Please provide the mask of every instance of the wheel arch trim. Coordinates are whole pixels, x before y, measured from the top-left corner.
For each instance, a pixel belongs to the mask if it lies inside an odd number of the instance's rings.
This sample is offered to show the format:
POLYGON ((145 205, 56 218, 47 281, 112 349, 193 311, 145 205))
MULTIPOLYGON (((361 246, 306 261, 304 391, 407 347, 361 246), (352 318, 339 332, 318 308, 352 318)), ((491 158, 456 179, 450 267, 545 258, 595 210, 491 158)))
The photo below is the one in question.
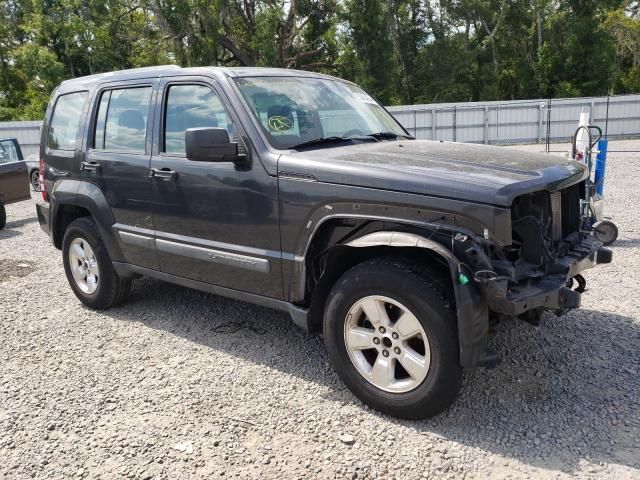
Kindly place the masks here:
POLYGON ((377 231, 357 238, 345 244, 347 246, 358 248, 379 246, 419 248, 431 250, 444 257, 451 266, 457 268, 460 263, 453 253, 439 243, 416 234, 406 232, 392 231, 377 231))
POLYGON ((112 261, 124 261, 124 257, 112 231, 112 227, 115 223, 115 219, 106 198, 98 186, 92 183, 69 179, 64 179, 56 182, 51 195, 51 240, 56 247, 60 248, 64 233, 59 231, 57 223, 60 219, 63 207, 68 206, 81 208, 89 212, 96 224, 101 237, 112 261))

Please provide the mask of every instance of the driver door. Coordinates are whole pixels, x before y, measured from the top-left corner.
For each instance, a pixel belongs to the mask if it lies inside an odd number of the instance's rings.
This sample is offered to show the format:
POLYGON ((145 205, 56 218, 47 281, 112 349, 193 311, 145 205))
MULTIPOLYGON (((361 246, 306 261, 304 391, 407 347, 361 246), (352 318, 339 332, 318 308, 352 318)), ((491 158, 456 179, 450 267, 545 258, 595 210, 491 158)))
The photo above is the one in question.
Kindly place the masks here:
POLYGON ((250 151, 251 165, 238 166, 231 162, 189 161, 185 153, 185 131, 190 128, 207 127, 225 128, 234 141, 242 142, 237 120, 228 106, 226 99, 210 79, 198 77, 163 79, 158 96, 154 145, 150 171, 152 185, 157 249, 161 270, 166 273, 223 287, 274 298, 283 298, 277 193, 277 179, 268 175, 254 152, 250 151))

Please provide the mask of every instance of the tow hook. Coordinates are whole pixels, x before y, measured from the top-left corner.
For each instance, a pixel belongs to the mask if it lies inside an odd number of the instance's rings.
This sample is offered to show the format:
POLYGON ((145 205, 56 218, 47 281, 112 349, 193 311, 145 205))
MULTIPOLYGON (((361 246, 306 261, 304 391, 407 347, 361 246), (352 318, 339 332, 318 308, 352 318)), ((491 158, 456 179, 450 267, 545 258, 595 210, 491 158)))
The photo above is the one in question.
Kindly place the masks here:
POLYGON ((584 293, 586 290, 586 281, 582 275, 579 274, 574 277, 578 284, 578 287, 576 287, 575 291, 579 293, 584 293))
POLYGON ((580 293, 584 293, 586 290, 586 280, 582 275, 578 274, 572 278, 567 281, 567 288, 572 289, 574 280, 578 283, 578 285, 574 290, 575 292, 580 293))

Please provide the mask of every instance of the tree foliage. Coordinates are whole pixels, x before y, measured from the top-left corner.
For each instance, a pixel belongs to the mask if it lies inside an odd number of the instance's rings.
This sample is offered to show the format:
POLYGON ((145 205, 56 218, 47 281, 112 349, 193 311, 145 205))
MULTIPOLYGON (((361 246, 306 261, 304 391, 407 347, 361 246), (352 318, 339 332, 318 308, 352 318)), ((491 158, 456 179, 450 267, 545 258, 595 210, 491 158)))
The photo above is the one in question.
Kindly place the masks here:
POLYGON ((0 0, 0 119, 40 119, 52 90, 63 79, 105 71, 170 63, 186 66, 269 66, 313 70, 334 74, 357 82, 386 104, 591 95, 640 92, 640 8, 636 0, 484 0, 0 0))

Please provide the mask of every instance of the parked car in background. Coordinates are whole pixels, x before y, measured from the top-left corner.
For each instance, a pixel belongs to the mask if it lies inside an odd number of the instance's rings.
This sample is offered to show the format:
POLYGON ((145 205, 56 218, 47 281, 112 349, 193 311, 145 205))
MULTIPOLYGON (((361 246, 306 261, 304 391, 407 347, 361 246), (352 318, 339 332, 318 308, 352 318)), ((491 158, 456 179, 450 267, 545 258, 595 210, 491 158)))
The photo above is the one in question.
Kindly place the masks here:
POLYGON ((0 155, 8 157, 15 161, 24 161, 26 164, 29 177, 29 181, 34 191, 39 192, 40 186, 39 157, 35 154, 29 155, 25 160, 23 156, 22 150, 17 139, 13 138, 7 138, 3 139, 0 139, 0 155))
POLYGON ((16 139, 4 139, 0 141, 0 229, 4 228, 6 221, 6 214, 5 205, 25 200, 30 199, 28 176, 28 167, 26 162, 22 158, 22 153, 19 145, 16 139))

